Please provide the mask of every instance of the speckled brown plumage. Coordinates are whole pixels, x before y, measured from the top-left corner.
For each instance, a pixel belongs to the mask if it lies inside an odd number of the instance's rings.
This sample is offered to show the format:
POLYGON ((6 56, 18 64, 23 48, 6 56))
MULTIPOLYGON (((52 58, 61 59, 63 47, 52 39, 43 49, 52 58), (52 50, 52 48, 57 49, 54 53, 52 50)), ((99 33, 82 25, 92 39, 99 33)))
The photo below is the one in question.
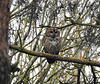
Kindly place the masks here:
MULTIPOLYGON (((44 44, 45 52, 48 53, 56 55, 58 55, 61 48, 61 40, 60 33, 57 28, 48 28, 46 32, 46 39, 44 44)), ((47 58, 48 63, 51 64, 55 62, 55 60, 53 59, 47 58)))

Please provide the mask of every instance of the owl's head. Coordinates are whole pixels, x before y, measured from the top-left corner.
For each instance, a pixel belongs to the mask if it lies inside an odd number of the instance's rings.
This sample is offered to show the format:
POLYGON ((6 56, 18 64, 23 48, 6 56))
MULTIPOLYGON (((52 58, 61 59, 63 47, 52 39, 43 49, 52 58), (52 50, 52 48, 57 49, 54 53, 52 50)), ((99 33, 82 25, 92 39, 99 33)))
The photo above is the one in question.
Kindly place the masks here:
POLYGON ((48 28, 46 32, 46 36, 49 37, 53 38, 58 37, 60 37, 60 33, 57 28, 48 28))

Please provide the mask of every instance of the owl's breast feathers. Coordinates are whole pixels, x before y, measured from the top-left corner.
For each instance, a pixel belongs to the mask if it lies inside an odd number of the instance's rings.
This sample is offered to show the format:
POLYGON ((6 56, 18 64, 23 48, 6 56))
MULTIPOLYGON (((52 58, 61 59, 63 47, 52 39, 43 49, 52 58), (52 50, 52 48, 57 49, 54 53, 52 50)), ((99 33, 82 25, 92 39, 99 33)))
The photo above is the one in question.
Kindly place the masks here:
POLYGON ((59 53, 61 46, 61 37, 56 37, 54 38, 48 37, 47 36, 46 41, 44 45, 45 47, 45 51, 46 53, 55 54, 57 55, 59 53))

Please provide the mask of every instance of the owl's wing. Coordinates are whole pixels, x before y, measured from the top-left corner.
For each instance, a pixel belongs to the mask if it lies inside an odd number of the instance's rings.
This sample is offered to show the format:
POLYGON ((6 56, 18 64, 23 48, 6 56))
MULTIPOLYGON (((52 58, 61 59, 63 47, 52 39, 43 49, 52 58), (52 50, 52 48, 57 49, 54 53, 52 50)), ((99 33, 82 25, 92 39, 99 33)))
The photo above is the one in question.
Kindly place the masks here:
POLYGON ((49 53, 48 52, 46 48, 45 46, 44 49, 45 53, 49 53))
POLYGON ((44 44, 44 49, 45 53, 49 53, 48 50, 49 52, 48 48, 48 44, 47 39, 44 44))

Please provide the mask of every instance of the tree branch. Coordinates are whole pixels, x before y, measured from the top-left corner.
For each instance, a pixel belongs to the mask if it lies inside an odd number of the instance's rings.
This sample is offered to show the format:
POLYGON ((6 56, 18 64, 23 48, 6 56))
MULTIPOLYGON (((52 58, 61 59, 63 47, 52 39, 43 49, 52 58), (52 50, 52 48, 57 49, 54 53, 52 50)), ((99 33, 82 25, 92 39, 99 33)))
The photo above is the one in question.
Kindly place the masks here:
MULTIPOLYGON (((98 28, 100 28, 100 25, 96 25, 88 23, 82 23, 74 22, 70 24, 68 24, 66 25, 61 27, 57 27, 55 26, 54 28, 62 29, 73 25, 77 25, 84 26, 88 26, 98 28)), ((48 26, 46 26, 42 24, 43 25, 38 25, 41 26, 37 28, 40 28, 43 27, 41 28, 46 27, 54 27, 52 26, 46 25, 48 26)))
POLYGON ((81 23, 75 22, 74 25, 86 26, 92 26, 90 27, 100 28, 100 25, 96 25, 87 23, 81 23))
POLYGON ((68 56, 64 57, 59 55, 54 55, 46 53, 33 51, 32 50, 28 50, 24 48, 16 46, 17 45, 10 45, 9 43, 9 48, 12 49, 17 50, 17 51, 25 53, 33 56, 42 57, 50 58, 61 61, 71 62, 81 64, 89 65, 96 66, 100 67, 100 62, 86 59, 82 59, 71 57, 66 57, 68 56))

